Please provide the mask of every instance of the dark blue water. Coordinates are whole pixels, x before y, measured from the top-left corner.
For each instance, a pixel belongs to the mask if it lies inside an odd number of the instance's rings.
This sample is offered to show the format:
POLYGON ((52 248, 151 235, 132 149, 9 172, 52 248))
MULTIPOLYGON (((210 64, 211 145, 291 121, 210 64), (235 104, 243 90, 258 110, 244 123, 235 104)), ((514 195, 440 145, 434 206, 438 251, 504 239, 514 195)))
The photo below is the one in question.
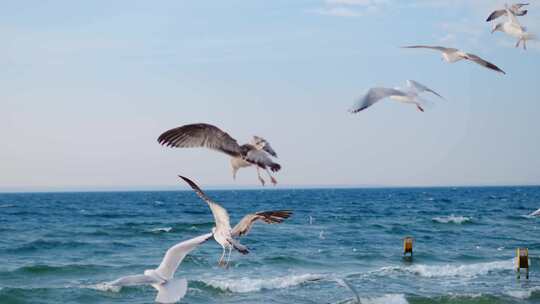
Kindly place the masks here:
MULTIPOLYGON (((540 218, 526 216, 540 207, 540 187, 535 187, 493 188, 355 189, 230 191, 208 191, 208 195, 228 209, 234 223, 248 212, 272 209, 294 209, 295 215, 283 225, 258 224, 242 242, 252 249, 247 257, 234 254, 228 271, 216 266, 222 249, 214 242, 208 242, 188 256, 176 274, 189 280, 189 291, 182 303, 346 303, 353 297, 349 291, 335 283, 334 279, 346 278, 359 292, 363 303, 540 303, 540 218), (512 261, 516 247, 528 247, 531 255, 530 279, 517 280, 512 261), (415 256, 412 262, 402 259, 402 238, 407 235, 415 237, 415 256)), ((119 192, 105 193, 0 194, 0 303, 152 303, 156 293, 151 287, 128 287, 116 292, 102 289, 100 283, 156 267, 167 249, 178 242, 207 232, 213 227, 213 219, 207 206, 191 192, 119 192)))

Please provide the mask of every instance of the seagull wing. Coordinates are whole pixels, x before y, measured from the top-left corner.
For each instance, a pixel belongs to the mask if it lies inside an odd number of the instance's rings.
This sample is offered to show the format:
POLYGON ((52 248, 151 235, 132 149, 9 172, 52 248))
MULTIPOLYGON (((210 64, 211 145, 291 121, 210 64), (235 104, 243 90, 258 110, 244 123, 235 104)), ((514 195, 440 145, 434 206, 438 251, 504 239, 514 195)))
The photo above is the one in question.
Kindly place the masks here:
POLYGON ((411 46, 404 46, 401 48, 421 48, 437 50, 443 52, 449 52, 458 51, 457 49, 444 47, 440 46, 436 46, 418 45, 413 45, 411 46))
POLYGON ((194 147, 204 147, 223 152, 231 156, 240 156, 241 152, 240 147, 236 140, 228 134, 217 127, 209 124, 201 123, 196 124, 190 124, 171 129, 161 134, 158 139, 159 144, 169 147, 187 148, 194 147))
POLYGON ((406 96, 406 93, 396 89, 377 87, 370 89, 363 97, 357 100, 353 106, 349 111, 352 113, 356 113, 365 109, 369 107, 378 101, 385 98, 393 95, 398 96, 406 96))
POLYGON ((195 183, 186 177, 178 175, 183 179, 197 194, 200 198, 206 202, 210 208, 214 218, 216 226, 216 229, 220 230, 221 229, 225 229, 225 231, 230 231, 231 227, 230 226, 230 222, 228 212, 221 206, 210 199, 195 183))
POLYGON ((530 5, 528 4, 530 3, 516 3, 512 5, 511 8, 512 11, 516 11, 520 9, 524 6, 530 5))
POLYGON ((445 99, 441 95, 427 87, 413 80, 407 80, 407 86, 419 93, 424 92, 429 92, 441 98, 441 99, 445 99))
POLYGON ((242 218, 242 220, 235 226, 231 232, 232 237, 237 237, 242 236, 248 234, 252 227, 254 223, 258 220, 262 221, 269 224, 276 224, 281 223, 292 215, 292 210, 276 210, 274 211, 263 211, 251 214, 248 214, 242 218))
POLYGON ((208 233, 182 242, 181 242, 168 249, 160 265, 155 271, 164 279, 169 280, 173 278, 176 271, 178 267, 187 254, 197 247, 211 238, 212 238, 213 233, 208 233))
POLYGON ((499 72, 503 74, 507 74, 504 71, 495 65, 483 59, 476 55, 468 53, 464 53, 464 58, 472 61, 489 69, 499 72))
POLYGON ((250 150, 249 150, 245 157, 245 160, 258 166, 264 169, 268 167, 274 172, 280 171, 281 167, 278 163, 276 163, 268 156, 267 152, 260 150, 252 149, 250 150))
POLYGON ((161 283, 161 281, 157 280, 157 279, 150 276, 144 275, 130 275, 132 276, 128 276, 122 277, 114 281, 105 284, 112 286, 116 286, 120 287, 125 286, 148 285, 152 284, 161 283))
POLYGON ((343 278, 342 279, 338 278, 334 280, 341 286, 346 288, 353 293, 355 297, 356 303, 361 304, 361 302, 359 294, 355 287, 347 280, 343 278))
POLYGON ((255 137, 262 145, 262 149, 272 156, 277 158, 277 154, 273 149, 270 144, 266 139, 256 136, 255 137))
POLYGON ((506 10, 495 10, 490 14, 486 20, 486 22, 489 22, 498 18, 506 14, 506 10))

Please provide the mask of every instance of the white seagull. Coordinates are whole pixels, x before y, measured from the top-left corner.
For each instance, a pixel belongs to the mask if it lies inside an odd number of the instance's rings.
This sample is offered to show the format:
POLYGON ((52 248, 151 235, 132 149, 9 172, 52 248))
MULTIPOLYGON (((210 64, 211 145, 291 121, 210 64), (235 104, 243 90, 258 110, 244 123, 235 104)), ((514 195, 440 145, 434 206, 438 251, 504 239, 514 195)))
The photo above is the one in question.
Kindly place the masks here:
POLYGON ((405 46, 401 48, 422 48, 436 50, 442 52, 442 57, 446 62, 453 63, 464 59, 469 60, 483 66, 487 68, 501 73, 506 74, 506 73, 495 65, 483 59, 476 55, 464 52, 458 49, 438 46, 415 45, 411 46, 405 46))
MULTIPOLYGON (((528 11, 524 10, 520 9, 524 6, 529 5, 529 3, 517 3, 512 5, 509 9, 514 15, 518 16, 522 16, 526 15, 528 11)), ((508 14, 506 8, 504 9, 496 10, 491 13, 486 20, 486 22, 489 22, 500 17, 501 16, 506 15, 508 14)))
POLYGON ((235 179, 237 171, 241 168, 256 165, 258 178, 262 185, 265 186, 265 181, 261 176, 260 169, 265 170, 269 177, 273 185, 277 184, 277 182, 268 169, 274 172, 280 171, 281 167, 279 164, 272 161, 271 157, 277 157, 276 153, 265 139, 254 135, 250 144, 239 145, 237 141, 228 134, 217 127, 206 123, 198 123, 181 126, 167 131, 161 134, 158 139, 159 143, 168 147, 188 148, 193 147, 205 147, 222 152, 230 156, 232 169, 233 179, 235 179))
POLYGON ((179 243, 168 249, 161 263, 158 268, 154 269, 145 270, 143 275, 138 275, 126 276, 104 284, 105 286, 116 287, 142 285, 150 285, 158 291, 155 301, 159 303, 174 303, 179 301, 186 294, 187 288, 187 280, 183 278, 173 278, 178 267, 187 254, 201 244, 212 238, 212 233, 208 233, 179 243))
POLYGON ((210 208, 214 218, 216 226, 212 230, 214 239, 222 246, 223 250, 221 257, 218 264, 224 267, 228 266, 230 260, 230 256, 233 248, 243 254, 249 253, 249 249, 234 238, 245 235, 250 231, 253 224, 258 220, 264 221, 265 223, 272 224, 281 223, 292 215, 292 210, 263 211, 245 215, 235 227, 231 229, 229 215, 226 209, 214 202, 192 181, 186 177, 179 175, 196 193, 199 197, 207 203, 210 208), (226 249, 228 253, 227 261, 225 262, 226 249))
POLYGON ((421 84, 413 80, 407 80, 407 88, 389 88, 379 87, 371 88, 363 97, 359 99, 349 111, 352 113, 356 113, 369 107, 378 101, 388 97, 393 100, 408 104, 414 104, 420 111, 425 112, 421 104, 426 102, 418 96, 424 92, 429 92, 443 99, 445 99, 436 92, 421 84))
POLYGON ((520 43, 523 42, 523 49, 526 49, 526 44, 527 40, 531 40, 536 39, 535 35, 528 32, 526 28, 521 25, 512 11, 506 6, 507 17, 508 15, 507 21, 496 24, 493 28, 491 33, 498 31, 503 32, 518 39, 517 43, 516 43, 515 47, 519 47, 520 43))

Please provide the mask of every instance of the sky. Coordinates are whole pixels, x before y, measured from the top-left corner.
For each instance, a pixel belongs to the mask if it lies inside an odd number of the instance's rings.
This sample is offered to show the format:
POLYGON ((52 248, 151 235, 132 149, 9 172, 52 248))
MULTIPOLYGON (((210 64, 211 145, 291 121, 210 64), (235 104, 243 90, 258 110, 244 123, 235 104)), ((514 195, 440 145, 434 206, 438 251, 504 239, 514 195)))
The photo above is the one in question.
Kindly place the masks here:
MULTIPOLYGON (((283 169, 275 175, 281 187, 328 186, 415 186, 540 184, 540 110, 539 97, 540 43, 530 43, 527 51, 514 48, 515 39, 499 33, 490 34, 491 25, 484 21, 492 9, 502 6, 503 1, 360 0, 140 1, 2 1, 0 12, 2 44, 0 51, 0 136, 3 142, 0 152, 0 191, 37 191, 83 189, 156 189, 182 187, 175 175, 183 174, 206 186, 244 187, 258 185, 255 168, 241 169, 233 181, 228 156, 204 149, 167 149, 155 142, 163 131, 188 123, 204 122, 216 125, 244 144, 255 134, 266 138, 277 152, 283 169), (423 114, 411 106, 385 100, 355 115, 346 110, 372 86, 400 86, 412 78, 442 94, 446 100, 429 97, 434 103, 423 114), (507 72, 505 76, 469 62, 445 63, 435 51, 399 48, 411 44, 430 44, 461 48, 493 62, 507 72)), ((519 19, 532 32, 540 33, 540 1, 530 1, 529 14, 519 19)))

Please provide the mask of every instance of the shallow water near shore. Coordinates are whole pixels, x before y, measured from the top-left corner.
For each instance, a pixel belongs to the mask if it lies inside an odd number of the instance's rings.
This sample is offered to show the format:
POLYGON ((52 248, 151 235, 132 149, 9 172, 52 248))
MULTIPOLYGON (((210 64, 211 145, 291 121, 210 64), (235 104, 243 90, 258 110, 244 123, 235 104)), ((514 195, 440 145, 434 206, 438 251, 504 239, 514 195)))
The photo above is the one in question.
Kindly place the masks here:
MULTIPOLYGON (((540 218, 527 215, 540 208, 540 187, 480 187, 472 188, 328 189, 207 191, 208 195, 228 209, 234 224, 247 212, 274 209, 294 209, 293 217, 280 226, 259 224, 241 241, 252 250, 247 257, 234 253, 228 271, 216 266, 222 249, 214 242, 208 242, 189 255, 181 265, 176 276, 188 278, 190 290, 181 303, 352 303, 352 293, 334 281, 344 278, 358 290, 362 303, 540 303, 540 218), (512 265, 516 247, 528 247, 531 258, 530 280, 517 279, 512 265), (409 235, 415 238, 413 262, 402 259, 402 238, 409 235)), ((208 232, 213 226, 213 219, 207 206, 191 191, 172 192, 41 193, 31 194, 0 194, 0 303, 152 303, 156 292, 149 286, 124 288, 114 291, 103 288, 101 283, 156 267, 167 249, 178 242, 208 232)))

